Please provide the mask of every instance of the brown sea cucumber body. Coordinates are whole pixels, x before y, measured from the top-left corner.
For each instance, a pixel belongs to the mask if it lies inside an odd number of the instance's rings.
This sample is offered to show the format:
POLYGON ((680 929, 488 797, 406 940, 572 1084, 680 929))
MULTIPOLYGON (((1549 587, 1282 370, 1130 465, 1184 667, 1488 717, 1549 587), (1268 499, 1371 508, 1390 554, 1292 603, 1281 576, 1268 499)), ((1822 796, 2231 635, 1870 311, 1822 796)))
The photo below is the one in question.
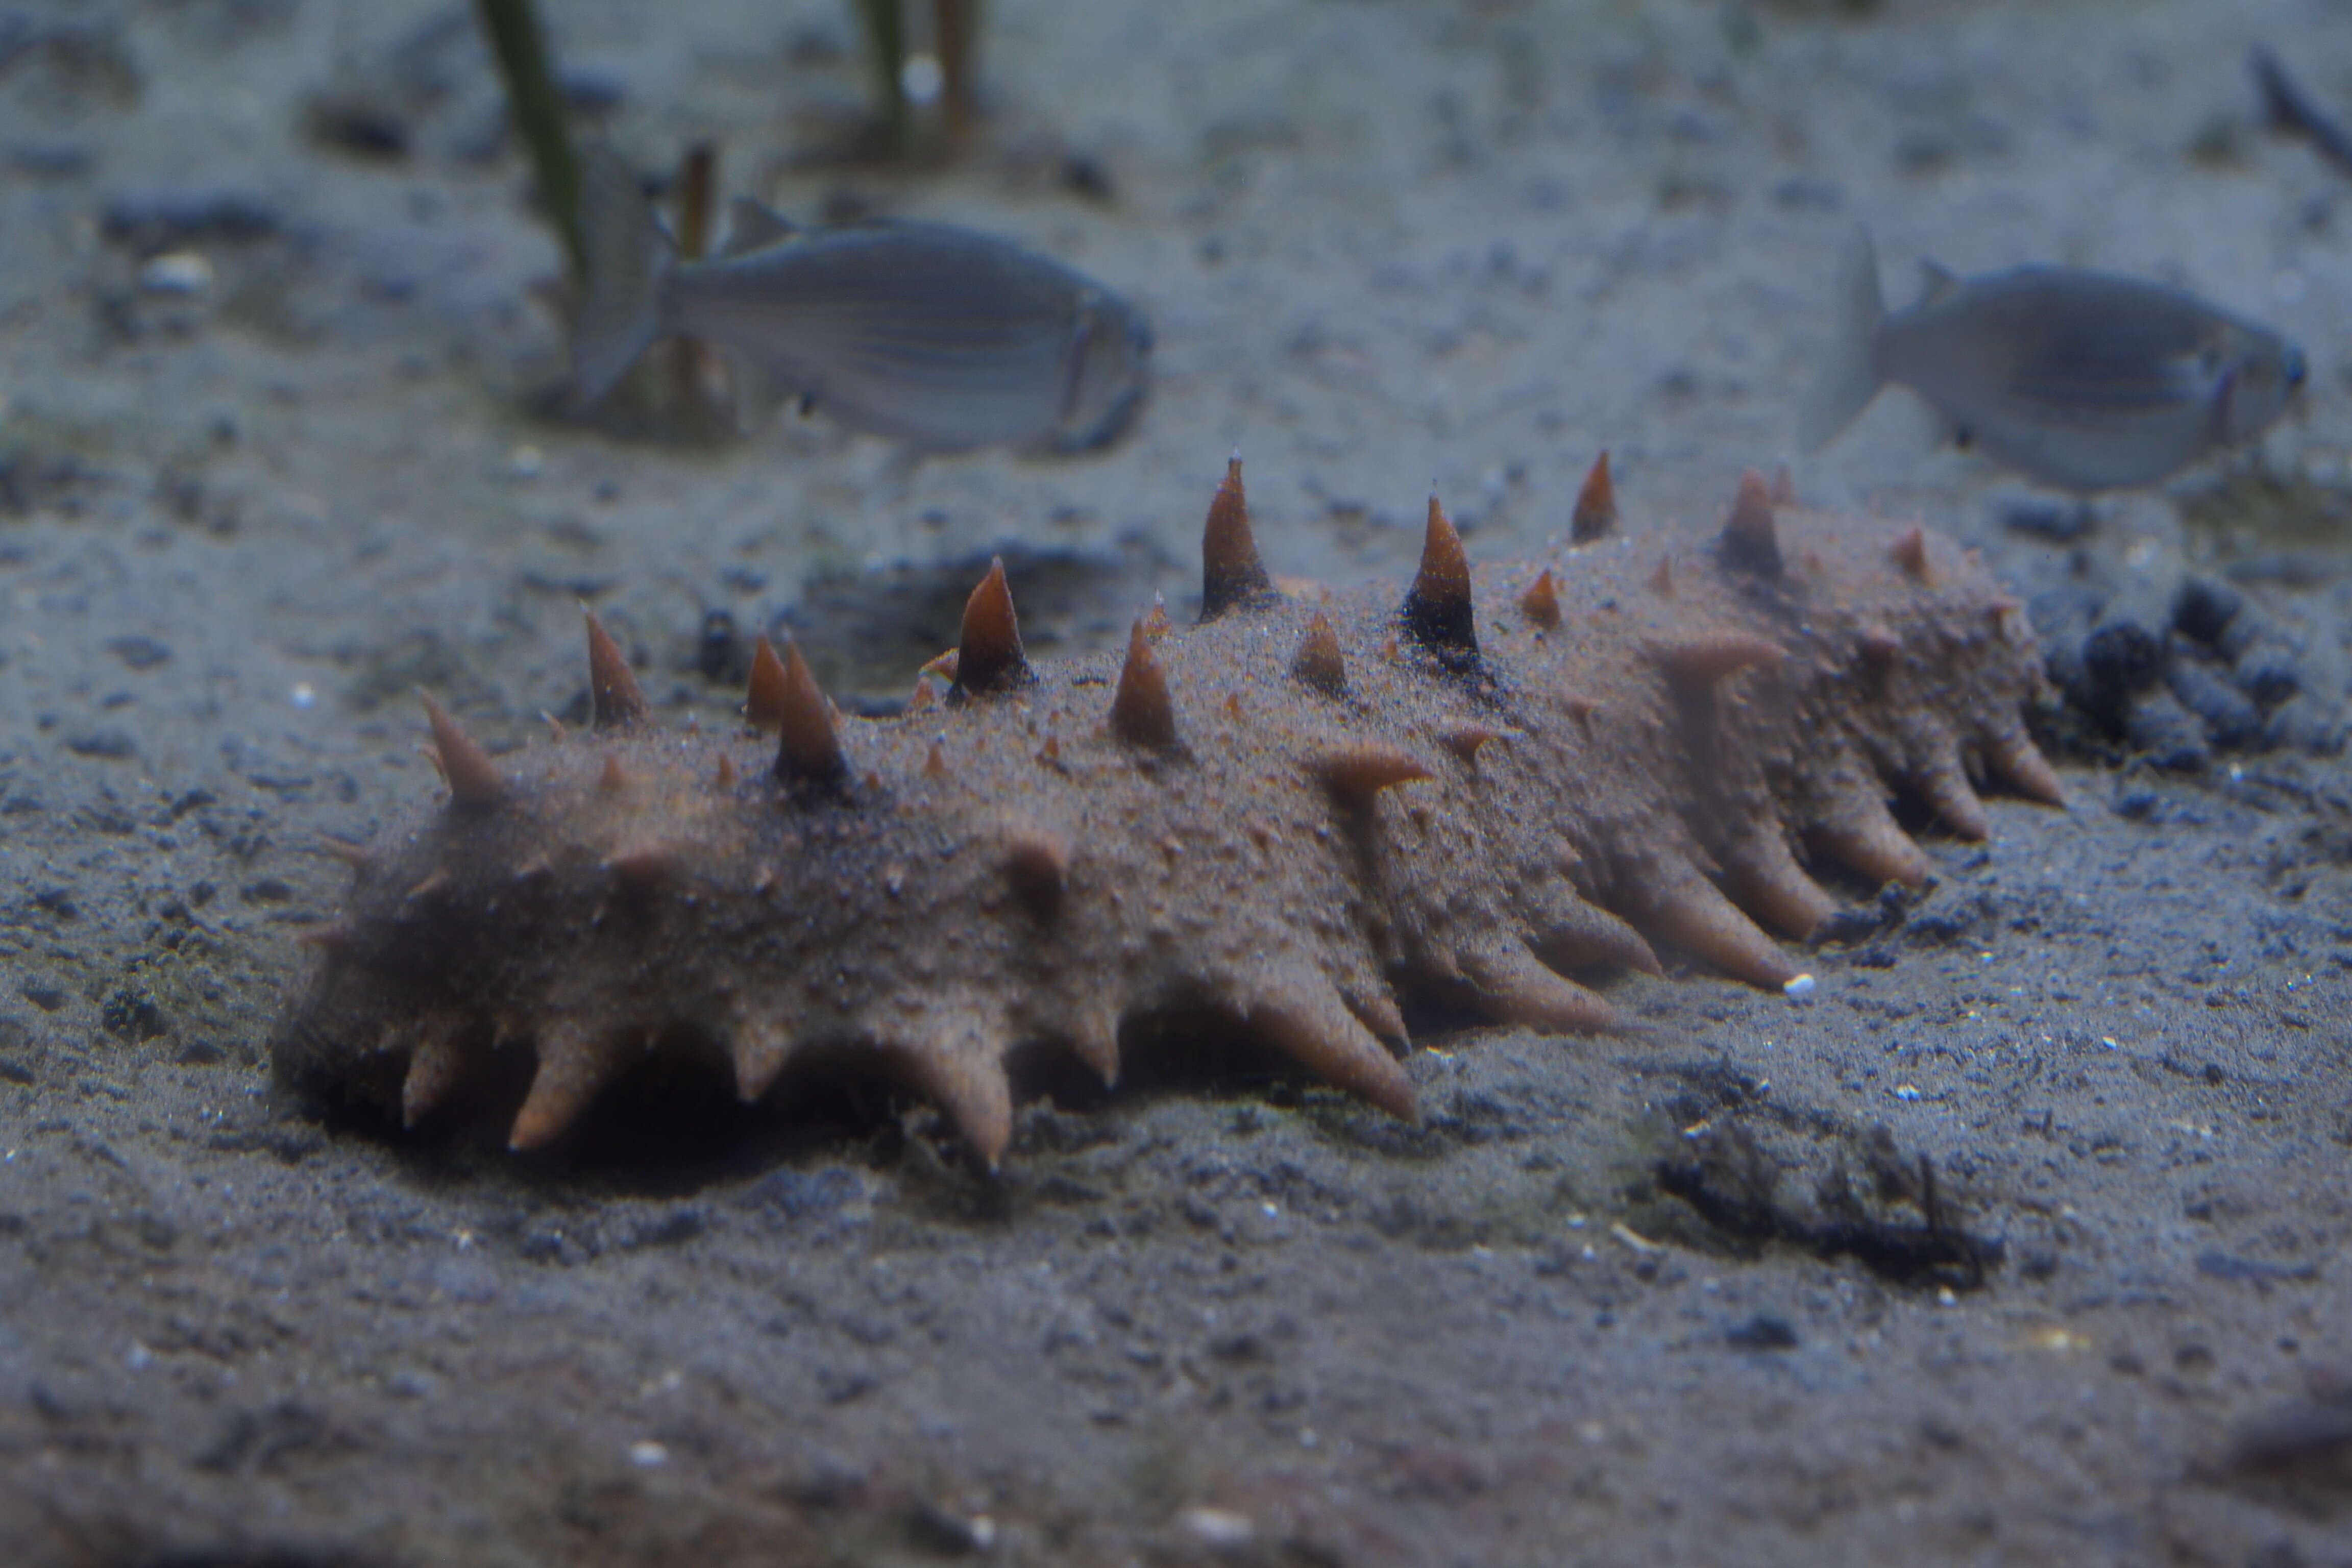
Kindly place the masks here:
POLYGON ((590 621, 594 730, 494 761, 436 707, 430 716, 450 797, 353 853, 358 880, 273 1048, 288 1079, 419 1119, 494 1056, 534 1062, 511 1142, 541 1145, 648 1056, 723 1054, 745 1099, 761 1097, 797 1052, 864 1051, 942 1107, 988 1163, 1010 1137, 1009 1050, 1058 1042, 1111 1078, 1123 1023, 1182 1011, 1223 1015, 1320 1075, 1401 1115, 1413 1109, 1392 985, 1434 987, 1497 1018, 1572 1032, 1610 1028, 1613 1009, 1567 973, 1656 965, 1655 946, 1684 951, 1758 985, 1795 973, 1780 936, 1802 939, 1839 907, 1806 868, 1824 860, 1870 883, 1924 881, 1928 863, 1887 809, 1907 794, 1963 837, 1987 831, 1973 778, 2055 801, 2058 784, 2021 719, 2043 680, 2024 618, 1972 558, 1941 538, 1780 508, 1751 474, 1717 539, 1684 545, 1617 530, 1602 468, 1577 510, 1578 547, 1531 563, 1473 567, 1433 499, 1422 572, 1405 594, 1369 587, 1310 603, 1276 594, 1252 543, 1236 465, 1210 512, 1200 626, 1139 620, 1125 654, 1030 666, 1000 568, 973 595, 947 695, 879 721, 835 715, 797 658, 761 651, 742 734, 661 732, 618 653, 590 621))

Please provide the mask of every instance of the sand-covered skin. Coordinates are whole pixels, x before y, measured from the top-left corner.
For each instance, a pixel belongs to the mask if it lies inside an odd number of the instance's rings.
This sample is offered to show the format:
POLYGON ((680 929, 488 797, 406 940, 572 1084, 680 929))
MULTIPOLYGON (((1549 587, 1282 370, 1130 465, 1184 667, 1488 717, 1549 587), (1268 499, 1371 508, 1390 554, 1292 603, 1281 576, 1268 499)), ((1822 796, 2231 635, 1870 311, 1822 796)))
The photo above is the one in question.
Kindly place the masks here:
POLYGON ((804 216, 842 202, 983 227, 1063 258, 1135 300, 1158 329, 1153 395, 1126 443, 1069 464, 992 453, 915 466, 816 419, 720 446, 618 438, 534 413, 562 376, 560 322, 533 292, 558 267, 512 153, 483 152, 493 89, 460 8, 295 5, 75 7, 0 78, 0 1560, 37 1563, 924 1562, 989 1538, 998 1560, 1525 1563, 1885 1560, 2327 1564, 2344 1557, 2340 1421, 2352 1140, 2345 984, 2352 787, 2334 757, 2221 756, 2201 779, 2061 759, 2066 809, 1990 796, 1980 847, 1910 818, 1935 886, 1811 952, 1806 1003, 1688 966, 1592 979, 1632 1029, 1569 1037, 1407 1009, 1417 1131, 1213 1029, 1124 1048, 1119 1089, 1040 1061, 992 1182, 917 1099, 815 1079, 748 1109, 721 1073, 522 1156, 454 1112, 405 1135, 278 1096, 267 1045, 352 879, 323 845, 439 810, 414 690, 430 689, 502 767, 550 748, 541 710, 583 729, 583 598, 625 649, 663 735, 732 733, 751 636, 794 611, 805 653, 847 711, 944 647, 992 552, 1005 554, 1031 658, 1116 659, 1154 589, 1191 620, 1204 486, 1238 441, 1267 564, 1338 590, 1412 576, 1433 478, 1476 563, 1553 559, 1595 449, 1608 447, 1625 517, 1686 542, 1713 533, 1739 469, 1777 470, 1829 330, 1829 268, 1851 221, 1871 222, 1895 302, 1916 255, 1970 274, 2048 259, 2154 276, 2268 321, 2312 353, 2310 395, 2242 464, 2118 500, 2065 545, 1998 525, 2013 479, 1944 446, 1899 394, 1792 476, 1807 505, 1975 547, 2011 592, 2207 573, 2341 643, 2347 325, 2341 174, 2255 123, 2245 51, 2268 42, 2322 101, 2352 104, 2352 39, 2301 0, 1845 6, 992 4, 983 144, 946 171, 875 170, 816 154, 864 82, 841 5, 563 5, 556 44, 643 168, 716 134, 725 184, 804 216), (1925 1160, 1947 1232, 2000 1247, 1990 1267, 1890 1273, 1815 1245, 1864 1220, 1892 1242, 1927 1231, 1925 1160), (361 155, 311 132, 316 94, 395 109, 407 157, 361 155), (142 267, 186 251, 212 271, 194 294, 142 288, 142 267))

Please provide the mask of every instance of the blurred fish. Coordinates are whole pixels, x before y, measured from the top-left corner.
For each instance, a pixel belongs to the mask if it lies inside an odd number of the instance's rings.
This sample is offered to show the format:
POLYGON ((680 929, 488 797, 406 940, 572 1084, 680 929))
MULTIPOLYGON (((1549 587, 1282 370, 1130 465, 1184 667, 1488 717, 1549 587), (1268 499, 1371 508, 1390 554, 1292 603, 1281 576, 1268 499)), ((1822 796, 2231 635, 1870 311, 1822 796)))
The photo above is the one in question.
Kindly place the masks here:
POLYGON ((2279 416, 2306 374, 2303 354, 2281 337, 2178 289, 2123 277, 2048 266, 2029 266, 1964 280, 1928 262, 1926 291, 1913 308, 1889 315, 1882 302, 1874 249, 1866 230, 1857 230, 1840 262, 1837 348, 1801 415, 1800 438, 1808 450, 1819 448, 1853 421, 1887 381, 1909 386, 1950 421, 1958 438, 2047 483, 2081 493, 2158 480, 2208 453, 2253 437, 2279 416))
POLYGON ((939 452, 1001 443, 1075 451, 1113 440, 1134 415, 1144 391, 1151 332, 1143 319, 1118 297, 1068 267, 994 237, 942 225, 883 220, 803 229, 748 199, 733 204, 728 245, 709 261, 682 263, 629 168, 609 151, 593 150, 583 160, 583 212, 589 253, 588 291, 572 338, 572 400, 583 409, 604 397, 656 338, 681 333, 716 343, 774 387, 853 427, 939 452))

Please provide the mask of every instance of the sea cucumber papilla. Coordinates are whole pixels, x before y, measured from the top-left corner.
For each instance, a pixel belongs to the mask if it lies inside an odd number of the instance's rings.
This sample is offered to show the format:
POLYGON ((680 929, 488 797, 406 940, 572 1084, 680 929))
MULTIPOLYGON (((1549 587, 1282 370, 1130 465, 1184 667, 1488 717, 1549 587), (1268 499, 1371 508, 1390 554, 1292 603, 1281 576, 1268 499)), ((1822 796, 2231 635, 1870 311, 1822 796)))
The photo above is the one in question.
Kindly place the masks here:
POLYGON ((313 968, 273 1041, 287 1081, 417 1121, 500 1062, 530 1066, 510 1142, 530 1149, 557 1138, 598 1093, 652 1063, 715 1057, 753 1100, 802 1053, 862 1054, 945 1110, 982 1161, 996 1162, 1013 1125, 1007 1052, 1056 1043, 1111 1079, 1125 1026, 1178 1012, 1219 1016, 1399 1117, 1414 1114, 1394 986, 1433 988, 1492 1017, 1563 1032, 1611 1029, 1612 1004, 1568 975, 1658 965, 1656 949, 1681 951, 1759 986, 1795 974, 1779 937, 1804 939, 1841 907, 1814 874, 1919 885, 1930 863, 1888 810, 1900 795, 1964 838, 1988 832, 1978 779, 2054 803, 2060 786, 2021 718, 2044 681, 2024 616, 1971 555, 1934 533, 1805 513, 1749 473, 1718 536, 1695 544, 1620 527, 1603 457, 1578 505, 1573 542, 1534 563, 1474 567, 1434 498, 1414 583, 1309 598, 1279 593, 1257 555, 1235 462, 1208 513, 1200 624, 1139 617, 1123 655, 1029 663, 1001 563, 970 596, 959 643, 898 718, 836 713, 793 648, 760 647, 740 733, 663 732, 618 649, 588 618, 593 729, 496 758, 425 699, 446 798, 349 853, 357 877, 341 916, 310 934, 313 968))

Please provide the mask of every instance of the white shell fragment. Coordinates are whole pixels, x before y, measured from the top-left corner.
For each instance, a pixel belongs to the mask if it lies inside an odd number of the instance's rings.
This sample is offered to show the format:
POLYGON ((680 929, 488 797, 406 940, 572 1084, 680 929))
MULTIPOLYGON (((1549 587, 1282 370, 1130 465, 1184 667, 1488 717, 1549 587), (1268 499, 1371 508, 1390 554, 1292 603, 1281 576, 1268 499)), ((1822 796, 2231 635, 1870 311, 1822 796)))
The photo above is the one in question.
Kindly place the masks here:
POLYGON ((210 261, 199 252, 183 250, 164 253, 152 258, 141 268, 138 277, 141 288, 150 293, 191 296, 204 292, 212 283, 214 273, 210 261))

